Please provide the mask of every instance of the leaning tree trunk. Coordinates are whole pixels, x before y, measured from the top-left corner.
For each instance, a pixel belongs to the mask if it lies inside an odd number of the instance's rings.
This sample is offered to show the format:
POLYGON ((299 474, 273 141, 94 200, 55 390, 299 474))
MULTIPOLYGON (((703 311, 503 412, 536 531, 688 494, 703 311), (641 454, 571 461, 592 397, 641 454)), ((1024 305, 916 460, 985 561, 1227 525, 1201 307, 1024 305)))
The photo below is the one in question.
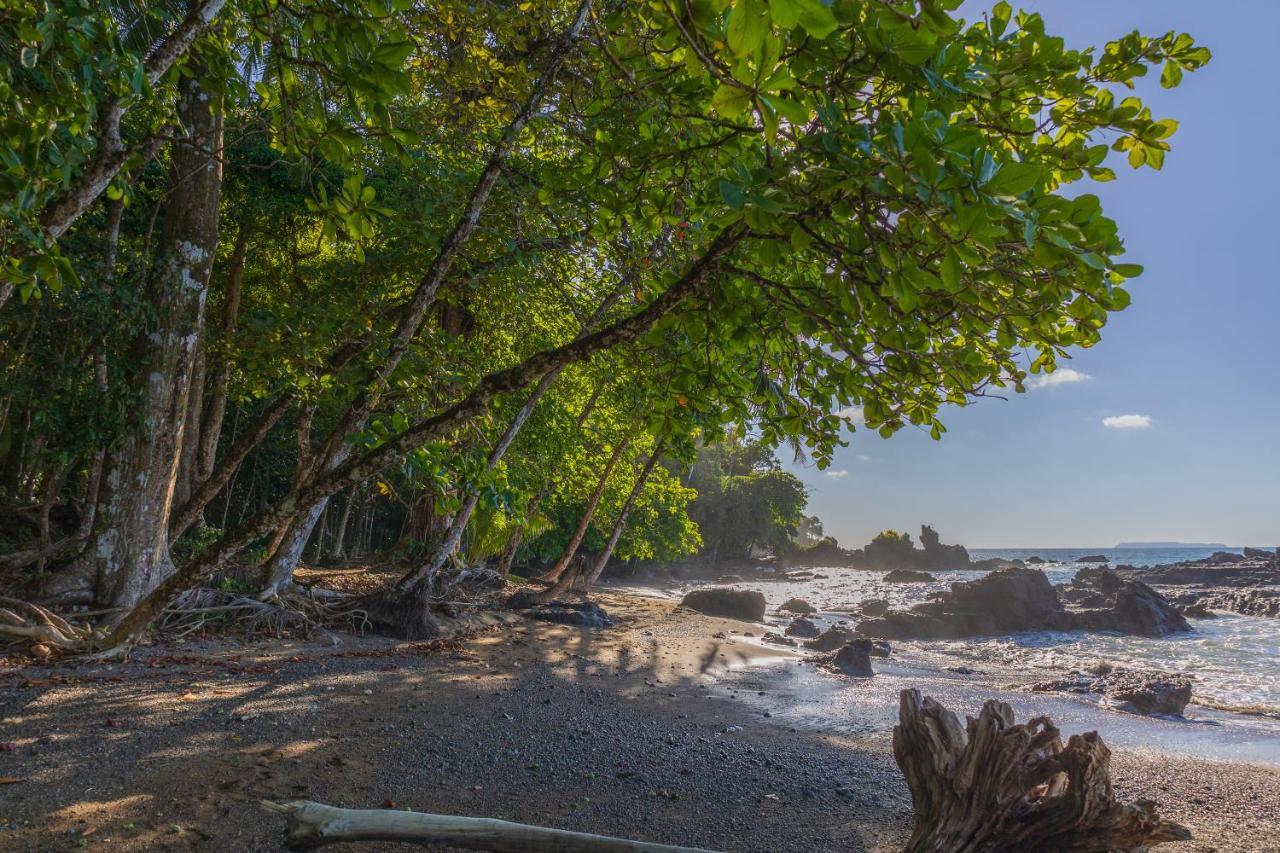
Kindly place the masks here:
POLYGON ((215 94, 202 89, 196 75, 181 81, 178 112, 183 138, 172 146, 170 191, 162 211, 163 226, 157 267, 149 282, 147 296, 156 321, 137 337, 129 355, 130 365, 146 365, 139 424, 110 452, 102 487, 94 534, 84 554, 101 604, 114 607, 131 607, 155 588, 172 570, 169 554, 168 524, 188 411, 188 394, 194 348, 202 330, 208 281, 217 244, 219 203, 221 192, 221 118, 215 94))
POLYGON ((536 579, 545 581, 557 581, 573 558, 585 535, 600 501, 614 467, 631 442, 629 435, 617 445, 607 462, 583 511, 580 521, 560 557, 550 570, 536 579))
POLYGON ((605 546, 597 557, 595 561, 585 572, 581 579, 583 591, 589 591, 603 572, 627 524, 628 518, 659 458, 663 448, 661 440, 655 446, 618 514, 616 518, 605 546))
POLYGON ((208 386, 195 465, 196 479, 202 482, 207 480, 213 475, 226 407, 232 361, 229 342, 236 332, 238 321, 249 236, 252 230, 247 222, 240 226, 228 266, 226 289, 223 295, 218 343, 208 380, 208 386))
POLYGON ((1064 748, 1059 731, 1046 716, 1016 725, 1010 705, 993 700, 986 701, 978 718, 963 728, 953 713, 915 690, 901 691, 899 722, 893 733, 894 754, 912 793, 917 822, 904 853, 1012 853, 1047 850, 1057 853, 1101 853, 1112 850, 1135 851, 1157 843, 1190 839, 1187 828, 1157 816, 1153 802, 1120 803, 1115 799, 1109 775, 1110 752, 1096 732, 1071 736, 1064 748))

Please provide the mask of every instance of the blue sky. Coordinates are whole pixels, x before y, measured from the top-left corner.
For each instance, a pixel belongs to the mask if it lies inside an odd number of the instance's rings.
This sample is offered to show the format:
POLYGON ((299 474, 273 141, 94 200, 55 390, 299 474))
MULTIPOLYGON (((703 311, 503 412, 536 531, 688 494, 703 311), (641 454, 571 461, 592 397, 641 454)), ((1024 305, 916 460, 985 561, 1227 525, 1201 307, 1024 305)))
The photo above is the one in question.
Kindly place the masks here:
MULTIPOLYGON (((949 431, 940 443, 908 428, 887 441, 868 431, 858 431, 827 472, 789 465, 811 488, 810 508, 845 546, 859 546, 885 527, 915 532, 923 521, 935 525, 945 541, 976 547, 1045 547, 1108 546, 1123 540, 1171 540, 1280 545, 1280 224, 1274 205, 1280 190, 1276 160, 1280 106, 1274 87, 1274 37, 1280 30, 1280 3, 1275 0, 1030 0, 1013 6, 1041 12, 1049 29, 1076 48, 1100 43, 1136 28, 1155 35, 1173 29, 1190 33, 1214 52, 1212 63, 1172 91, 1160 90, 1154 73, 1138 89, 1157 117, 1174 117, 1181 123, 1162 172, 1130 170, 1117 161, 1118 181, 1093 187, 1125 236, 1128 260, 1145 265, 1146 273, 1132 283, 1133 304, 1109 322, 1101 345, 1078 352, 1065 366, 1088 377, 944 412, 949 431)), ((964 15, 974 19, 993 2, 967 2, 964 15)))

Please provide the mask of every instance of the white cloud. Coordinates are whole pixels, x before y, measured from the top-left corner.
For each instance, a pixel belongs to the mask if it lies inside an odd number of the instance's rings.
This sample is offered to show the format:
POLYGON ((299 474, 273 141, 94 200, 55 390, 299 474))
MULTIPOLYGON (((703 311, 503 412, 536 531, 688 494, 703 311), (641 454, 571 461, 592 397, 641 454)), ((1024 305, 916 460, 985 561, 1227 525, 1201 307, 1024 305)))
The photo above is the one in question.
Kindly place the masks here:
POLYGON ((1057 368, 1054 372, 1030 377, 1025 383, 1027 387, 1032 390, 1058 385, 1079 383, 1092 379, 1089 375, 1071 368, 1057 368))
POLYGON ((840 469, 838 470, 829 470, 824 472, 825 476, 833 479, 845 477, 850 473, 845 469, 840 469))
POLYGON ((855 405, 837 410, 834 414, 840 417, 849 419, 856 424, 860 424, 864 423, 863 407, 855 405))
POLYGON ((860 454, 856 456, 856 460, 863 462, 869 461, 872 458, 868 455, 860 454))
POLYGON ((1105 417, 1102 422, 1104 427, 1116 429, 1145 429, 1154 426, 1151 416, 1135 414, 1122 415, 1105 417))

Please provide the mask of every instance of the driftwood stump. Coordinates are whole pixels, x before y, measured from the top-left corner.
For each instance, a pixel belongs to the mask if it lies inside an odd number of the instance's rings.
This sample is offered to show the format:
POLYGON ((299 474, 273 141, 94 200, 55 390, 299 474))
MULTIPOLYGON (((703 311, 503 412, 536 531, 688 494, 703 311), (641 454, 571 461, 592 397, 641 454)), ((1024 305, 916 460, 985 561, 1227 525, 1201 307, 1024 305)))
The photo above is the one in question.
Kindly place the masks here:
POLYGON ((1143 850, 1148 845, 1191 838, 1188 829, 1158 816, 1151 801, 1122 804, 1115 799, 1109 775, 1110 751, 1095 732, 1071 736, 1064 748, 1059 731, 1046 716, 1016 725, 1011 706, 994 700, 986 701, 977 719, 969 718, 965 728, 947 708, 913 690, 904 690, 900 697, 900 718, 893 737, 895 756, 912 793, 916 817, 915 828, 905 850, 909 853, 960 853, 964 851, 1037 851, 1059 853, 1143 850))

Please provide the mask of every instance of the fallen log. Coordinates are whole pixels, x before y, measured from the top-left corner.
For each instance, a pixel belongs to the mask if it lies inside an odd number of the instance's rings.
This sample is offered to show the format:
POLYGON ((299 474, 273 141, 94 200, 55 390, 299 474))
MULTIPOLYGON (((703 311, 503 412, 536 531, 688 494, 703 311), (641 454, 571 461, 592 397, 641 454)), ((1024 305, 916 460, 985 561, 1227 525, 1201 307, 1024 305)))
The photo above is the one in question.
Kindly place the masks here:
POLYGON ((969 718, 964 728, 951 711, 915 690, 903 690, 900 696, 900 717, 893 736, 894 754, 912 793, 916 820, 904 853, 961 853, 965 851, 1053 851, 1057 853, 1102 853, 1106 851, 1136 851, 1157 843, 1191 839, 1189 829, 1158 816, 1153 802, 1142 800, 1129 804, 1116 801, 1109 775, 1110 751, 1095 732, 1071 736, 1064 748, 1059 731, 1046 716, 1016 725, 1010 705, 992 699, 985 703, 977 719, 969 718))
POLYGON ((337 808, 310 801, 298 801, 282 804, 264 801, 264 807, 286 817, 286 846, 293 850, 310 850, 331 844, 364 841, 398 841, 426 846, 436 845, 498 853, 712 853, 701 849, 651 843, 528 825, 488 818, 462 817, 383 809, 367 810, 337 808))

